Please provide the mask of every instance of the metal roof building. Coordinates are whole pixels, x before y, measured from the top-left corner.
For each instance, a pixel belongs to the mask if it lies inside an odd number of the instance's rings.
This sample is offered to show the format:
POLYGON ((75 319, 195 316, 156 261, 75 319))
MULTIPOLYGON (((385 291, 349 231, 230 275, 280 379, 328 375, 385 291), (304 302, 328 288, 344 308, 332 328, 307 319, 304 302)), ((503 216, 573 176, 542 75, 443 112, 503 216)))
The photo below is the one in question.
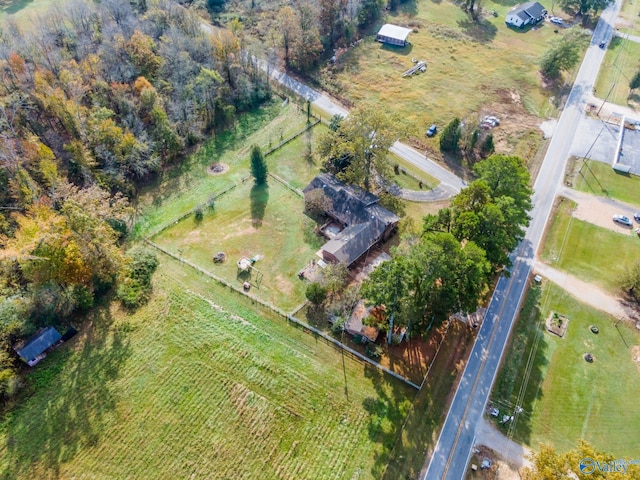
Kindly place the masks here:
POLYGON ((15 348, 16 352, 22 360, 31 366, 35 365, 40 360, 46 356, 45 352, 60 341, 62 337, 58 331, 52 326, 45 328, 29 339, 26 342, 21 348, 15 348))
POLYGON ((383 43, 394 45, 402 46, 406 46, 407 42, 407 38, 412 29, 402 27, 391 24, 384 24, 378 32, 376 36, 376 41, 383 43))

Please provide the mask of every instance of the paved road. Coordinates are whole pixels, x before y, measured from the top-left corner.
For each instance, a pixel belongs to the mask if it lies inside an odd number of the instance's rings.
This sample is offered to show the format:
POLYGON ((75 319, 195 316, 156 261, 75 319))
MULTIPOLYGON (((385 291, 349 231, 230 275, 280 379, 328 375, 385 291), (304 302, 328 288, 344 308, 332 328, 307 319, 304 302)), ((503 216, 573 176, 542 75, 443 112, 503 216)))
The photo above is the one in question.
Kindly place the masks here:
POLYGON ((510 278, 502 277, 498 283, 450 408, 430 462, 422 478, 430 480, 459 480, 464 478, 468 462, 475 439, 478 420, 482 417, 510 331, 517 315, 538 247, 563 177, 569 150, 588 96, 591 92, 605 53, 598 45, 602 41, 609 42, 613 32, 613 24, 623 0, 617 0, 615 4, 606 9, 601 16, 573 87, 559 121, 534 186, 532 220, 524 240, 512 256, 513 265, 510 278))
MULTIPOLYGON (((400 142, 395 142, 390 151, 439 180, 443 184, 437 199, 448 198, 456 195, 465 185, 461 179, 423 154, 400 142)), ((337 114, 345 117, 349 114, 348 110, 341 106, 334 100, 328 96, 296 80, 284 72, 270 66, 264 60, 259 60, 258 64, 264 71, 268 71, 269 76, 288 89, 294 92, 301 97, 312 102, 317 107, 332 116, 337 114)))

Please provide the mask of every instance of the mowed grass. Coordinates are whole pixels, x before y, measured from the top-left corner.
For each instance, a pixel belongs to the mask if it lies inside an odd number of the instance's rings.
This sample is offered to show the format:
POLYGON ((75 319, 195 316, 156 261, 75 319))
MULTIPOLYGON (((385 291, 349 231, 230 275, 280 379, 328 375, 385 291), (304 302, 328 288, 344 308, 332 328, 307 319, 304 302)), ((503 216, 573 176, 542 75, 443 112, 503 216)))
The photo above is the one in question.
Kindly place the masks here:
POLYGON ((640 178, 629 174, 619 173, 613 170, 610 165, 595 161, 587 161, 586 166, 581 168, 581 174, 578 170, 583 164, 582 159, 573 159, 575 172, 572 176, 572 181, 573 187, 579 190, 601 196, 613 198, 632 205, 640 205, 640 195, 638 194, 640 187, 640 178))
POLYGON ((619 31, 632 35, 636 35, 640 34, 640 4, 632 1, 625 1, 618 16, 617 26, 619 24, 619 31))
POLYGON ((403 138, 412 135, 422 138, 427 127, 434 123, 442 126, 455 116, 463 118, 473 112, 490 113, 491 105, 503 103, 510 90, 519 92, 523 110, 544 118, 549 112, 548 95, 541 88, 537 71, 540 57, 547 48, 549 40, 557 36, 549 25, 542 25, 535 30, 511 30, 504 25, 504 14, 517 3, 505 5, 490 2, 482 6, 485 11, 498 10, 498 17, 490 16, 479 24, 471 22, 461 8, 450 2, 410 2, 406 10, 416 10, 390 15, 386 22, 413 26, 419 31, 409 35, 410 46, 402 48, 382 45, 369 36, 358 46, 348 52, 340 59, 337 73, 325 72, 322 80, 331 89, 357 104, 368 104, 397 115, 403 138), (412 66, 411 58, 427 61, 427 72, 403 79, 401 74, 412 66))
POLYGON ((253 286, 251 292, 263 300, 289 311, 304 301, 305 282, 298 279, 297 274, 314 256, 324 241, 314 234, 315 222, 304 214, 304 200, 270 177, 266 188, 253 187, 253 181, 249 180, 219 198, 216 202, 213 211, 207 209, 201 223, 190 216, 153 237, 153 241, 166 248, 173 253, 191 261, 216 275, 236 284, 240 289, 244 281, 249 281, 253 286), (262 274, 261 282, 257 272, 239 274, 236 262, 242 257, 252 258, 257 255, 264 256, 254 265, 262 274), (227 253, 227 260, 221 264, 213 264, 212 257, 218 250, 227 253))
POLYGON ((640 44, 632 41, 614 37, 609 44, 604 60, 600 69, 596 85, 596 94, 599 98, 603 98, 607 97, 608 101, 615 104, 631 106, 639 104, 640 99, 636 94, 630 95, 629 84, 630 80, 640 67, 640 44))
POLYGON ((613 293, 618 293, 620 289, 620 279, 627 266, 633 264, 640 253, 640 244, 637 236, 618 233, 571 217, 572 202, 564 199, 559 205, 555 216, 546 236, 541 256, 542 260, 554 267, 568 272, 587 282, 596 284, 613 293))
POLYGON ((134 230, 135 236, 140 237, 148 235, 198 205, 206 203, 209 198, 223 191, 249 174, 249 163, 250 149, 253 144, 260 146, 264 151, 305 127, 307 118, 292 104, 283 105, 278 101, 274 101, 252 112, 240 115, 235 124, 204 143, 194 152, 167 169, 154 181, 145 186, 140 193, 136 207, 136 224, 134 230), (215 163, 226 163, 230 168, 225 175, 209 175, 206 169, 215 163))
POLYGON ((154 294, 149 304, 130 316, 113 308, 97 308, 76 338, 44 360, 27 380, 34 391, 0 423, 0 473, 5 478, 111 478, 310 479, 380 478, 415 391, 345 355, 322 341, 251 305, 244 297, 229 292, 195 271, 163 256, 154 280, 154 294), (219 303, 225 311, 213 307, 219 303))
POLYGON ((499 405, 513 408, 525 374, 527 361, 537 333, 539 340, 530 378, 525 390, 523 412, 518 418, 514 439, 525 443, 536 449, 540 443, 553 445, 559 452, 575 448, 580 438, 587 440, 598 450, 611 452, 618 457, 635 458, 640 437, 637 427, 640 422, 640 407, 637 401, 637 393, 640 389, 640 364, 634 361, 633 345, 640 345, 640 333, 631 325, 623 321, 616 326, 616 319, 583 304, 550 282, 545 282, 542 287, 534 287, 528 294, 523 312, 518 322, 503 366, 496 382, 498 388, 504 380, 505 372, 509 373, 514 381, 511 395, 493 398, 499 405), (569 326, 563 339, 544 331, 544 320, 551 312, 559 312, 569 317, 569 326), (583 355, 589 351, 596 359, 590 364, 584 360, 583 355), (591 324, 600 328, 597 335, 590 331, 591 324))

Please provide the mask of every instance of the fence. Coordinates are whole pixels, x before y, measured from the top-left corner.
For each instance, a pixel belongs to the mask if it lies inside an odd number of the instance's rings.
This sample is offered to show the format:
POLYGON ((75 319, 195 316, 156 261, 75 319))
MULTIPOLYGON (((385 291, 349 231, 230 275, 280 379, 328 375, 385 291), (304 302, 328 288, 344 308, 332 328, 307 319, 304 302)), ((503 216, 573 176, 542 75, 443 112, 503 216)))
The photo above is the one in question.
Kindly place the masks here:
POLYGON ((270 155, 293 140, 318 124, 321 120, 314 116, 314 121, 309 123, 300 131, 296 132, 280 142, 279 144, 274 147, 269 148, 264 154, 265 158, 270 155))
POLYGON ((306 331, 312 332, 315 336, 323 339, 333 346, 343 351, 348 353, 353 357, 374 367, 386 373, 412 387, 418 390, 421 388, 409 380, 365 356, 340 342, 329 335, 311 326, 276 306, 257 297, 251 293, 245 291, 228 281, 215 275, 196 264, 179 256, 156 244, 148 239, 144 239, 146 243, 166 255, 181 263, 193 268, 199 272, 236 292, 246 296, 255 302, 265 307, 306 331))

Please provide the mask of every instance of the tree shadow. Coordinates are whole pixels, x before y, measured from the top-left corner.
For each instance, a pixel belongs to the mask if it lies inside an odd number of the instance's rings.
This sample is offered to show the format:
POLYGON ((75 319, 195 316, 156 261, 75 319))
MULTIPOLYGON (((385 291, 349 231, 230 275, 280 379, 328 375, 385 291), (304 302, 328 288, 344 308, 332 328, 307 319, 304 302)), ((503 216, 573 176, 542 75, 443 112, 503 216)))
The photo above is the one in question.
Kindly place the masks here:
POLYGON ((269 199, 269 191, 268 186, 266 183, 262 185, 254 185, 251 189, 250 195, 252 224, 254 228, 258 228, 262 226, 267 204, 269 199))
POLYGON ((488 43, 493 41, 497 34, 497 27, 487 19, 483 19, 479 21, 475 21, 469 18, 465 18, 464 20, 458 20, 458 25, 461 30, 475 41, 483 43, 488 43))
POLYGON ((398 46, 386 44, 381 44, 381 50, 385 50, 401 55, 406 56, 410 54, 414 46, 408 42, 405 46, 398 46))
MULTIPOLYGON (((414 17, 418 14, 417 0, 406 0, 398 5, 395 12, 390 12, 391 16, 397 16, 398 13, 409 16, 414 17)), ((441 0, 437 0, 438 4, 441 0)))
POLYGON ((32 392, 6 419, 4 425, 7 440, 4 454, 8 460, 4 473, 5 479, 28 476, 35 464, 40 465, 48 477, 59 478, 61 465, 71 461, 81 450, 98 444, 105 424, 110 421, 117 402, 118 392, 113 384, 132 351, 128 337, 128 325, 113 328, 108 305, 101 305, 90 313, 79 334, 50 355, 34 368, 27 381, 32 392))

